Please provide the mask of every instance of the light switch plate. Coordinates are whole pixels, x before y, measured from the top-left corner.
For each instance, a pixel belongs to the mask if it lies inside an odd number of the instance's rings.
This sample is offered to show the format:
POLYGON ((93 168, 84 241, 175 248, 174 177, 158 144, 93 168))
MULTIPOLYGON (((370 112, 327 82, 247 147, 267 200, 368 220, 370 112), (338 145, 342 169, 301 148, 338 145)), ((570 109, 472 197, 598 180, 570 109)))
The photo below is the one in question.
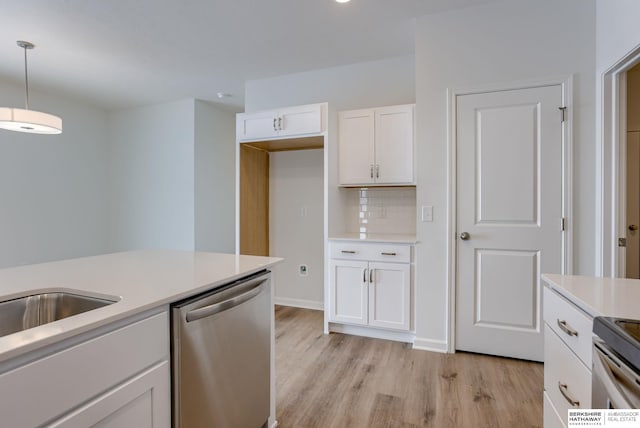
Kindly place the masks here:
POLYGON ((433 206, 422 206, 421 209, 421 216, 422 222, 432 222, 433 220, 433 206))

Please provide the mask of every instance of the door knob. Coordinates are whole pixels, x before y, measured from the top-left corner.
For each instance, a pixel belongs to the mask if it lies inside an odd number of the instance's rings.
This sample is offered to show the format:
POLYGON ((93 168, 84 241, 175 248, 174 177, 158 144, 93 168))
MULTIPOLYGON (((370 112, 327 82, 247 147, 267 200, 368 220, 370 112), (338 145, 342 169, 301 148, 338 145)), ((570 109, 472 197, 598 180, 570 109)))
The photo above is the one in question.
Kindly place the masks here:
POLYGON ((470 234, 467 232, 462 232, 460 235, 460 239, 465 241, 470 239, 470 234))
POLYGON ((632 224, 628 226, 628 230, 632 231, 636 231, 638 230, 638 226, 634 224, 632 224))

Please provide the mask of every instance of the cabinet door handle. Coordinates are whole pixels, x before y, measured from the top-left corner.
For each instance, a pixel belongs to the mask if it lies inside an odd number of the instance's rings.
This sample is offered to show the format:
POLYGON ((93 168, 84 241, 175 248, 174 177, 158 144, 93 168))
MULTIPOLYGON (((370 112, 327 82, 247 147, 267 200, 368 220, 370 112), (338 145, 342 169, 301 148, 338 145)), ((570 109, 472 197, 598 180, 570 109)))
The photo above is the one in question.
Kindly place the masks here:
POLYGON ((379 166, 377 163, 375 166, 375 172, 376 178, 379 178, 379 166))
POLYGON ((346 254, 356 254, 356 251, 350 250, 341 250, 341 253, 346 254))
POLYGON ((277 122, 277 118, 274 117, 273 120, 273 130, 276 131, 277 131, 277 125, 276 127, 277 122))
POLYGON ((374 283, 374 278, 375 280, 374 273, 375 269, 370 269, 369 272, 369 281, 370 283, 374 283))
POLYGON ((282 130, 282 117, 278 117, 278 130, 282 130))
POLYGON ((567 391, 568 387, 567 384, 564 384, 559 381, 558 382, 558 388, 560 392, 567 402, 573 407, 578 407, 580 404, 580 402, 572 399, 568 394, 567 391))
POLYGON ((366 283, 367 281, 367 269, 365 269, 367 268, 363 269, 363 283, 366 283))
POLYGON ((570 327, 568 325, 566 321, 557 319, 557 324, 560 329, 565 333, 570 336, 578 336, 578 332, 570 327))
POLYGON ((395 256, 398 254, 395 252, 381 252, 381 255, 390 256, 395 256))
POLYGON ((374 166, 372 163, 370 166, 370 178, 373 179, 374 177, 374 166))

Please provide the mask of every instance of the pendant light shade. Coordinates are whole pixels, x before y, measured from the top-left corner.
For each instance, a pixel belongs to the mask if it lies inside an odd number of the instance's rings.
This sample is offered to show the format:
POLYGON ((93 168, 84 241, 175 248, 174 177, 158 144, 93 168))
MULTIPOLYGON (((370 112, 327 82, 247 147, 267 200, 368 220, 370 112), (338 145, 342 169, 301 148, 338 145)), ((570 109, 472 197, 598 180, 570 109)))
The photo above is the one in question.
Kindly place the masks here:
POLYGON ((27 50, 35 48, 32 43, 24 41, 17 41, 17 45, 24 49, 25 77, 25 109, 15 108, 4 108, 0 107, 0 128, 8 130, 28 133, 47 134, 60 134, 62 131, 62 121, 60 117, 53 115, 29 109, 28 75, 27 72, 27 50))
POLYGON ((14 131, 43 134, 60 134, 62 131, 62 121, 59 117, 49 114, 37 111, 17 108, 0 108, 0 128, 14 131))

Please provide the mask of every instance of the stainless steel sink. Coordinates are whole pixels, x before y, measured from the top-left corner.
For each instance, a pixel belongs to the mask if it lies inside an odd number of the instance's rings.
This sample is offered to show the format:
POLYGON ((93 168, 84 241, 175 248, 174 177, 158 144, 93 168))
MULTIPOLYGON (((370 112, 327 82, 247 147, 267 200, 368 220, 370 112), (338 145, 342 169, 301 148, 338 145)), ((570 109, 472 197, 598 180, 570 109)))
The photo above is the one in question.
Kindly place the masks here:
POLYGON ((117 301, 64 292, 51 292, 31 295, 6 301, 0 303, 0 337, 52 322, 115 303, 117 301))

